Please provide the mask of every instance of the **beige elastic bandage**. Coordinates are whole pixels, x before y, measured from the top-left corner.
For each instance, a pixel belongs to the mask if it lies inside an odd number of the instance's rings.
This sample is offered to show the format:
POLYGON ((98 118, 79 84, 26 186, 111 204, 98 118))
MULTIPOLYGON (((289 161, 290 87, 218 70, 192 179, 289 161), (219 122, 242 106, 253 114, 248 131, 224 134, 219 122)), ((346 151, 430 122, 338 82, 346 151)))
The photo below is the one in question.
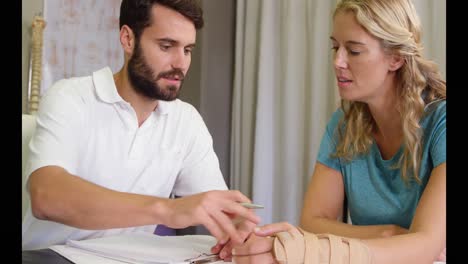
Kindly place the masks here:
POLYGON ((367 246, 359 240, 337 236, 330 234, 320 234, 316 235, 312 233, 299 229, 293 229, 288 232, 280 232, 275 235, 273 247, 276 260, 280 263, 295 264, 322 264, 326 263, 335 264, 371 264, 371 255, 367 246))

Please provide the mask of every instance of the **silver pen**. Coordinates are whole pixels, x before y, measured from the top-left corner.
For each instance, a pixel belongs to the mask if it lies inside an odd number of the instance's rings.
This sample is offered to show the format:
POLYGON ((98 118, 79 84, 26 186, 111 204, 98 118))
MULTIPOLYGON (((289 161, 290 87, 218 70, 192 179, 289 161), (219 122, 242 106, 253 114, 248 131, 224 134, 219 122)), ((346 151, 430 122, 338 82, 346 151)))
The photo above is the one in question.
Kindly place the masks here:
POLYGON ((192 260, 191 259, 190 264, 196 264, 211 263, 223 260, 219 257, 218 253, 213 255, 210 255, 201 257, 197 259, 192 260))
POLYGON ((239 203, 243 206, 250 209, 263 209, 264 207, 265 206, 251 203, 239 203))

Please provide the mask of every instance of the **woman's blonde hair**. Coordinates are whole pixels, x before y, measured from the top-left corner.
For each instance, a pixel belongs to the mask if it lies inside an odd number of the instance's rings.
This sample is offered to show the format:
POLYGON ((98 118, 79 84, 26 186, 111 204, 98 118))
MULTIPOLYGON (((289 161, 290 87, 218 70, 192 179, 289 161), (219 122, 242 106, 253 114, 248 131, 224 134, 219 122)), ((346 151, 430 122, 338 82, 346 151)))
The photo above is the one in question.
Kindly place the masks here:
MULTIPOLYGON (((409 175, 413 175, 414 179, 420 183, 419 171, 422 149, 422 132, 419 122, 423 115, 425 107, 430 103, 446 98, 446 82, 442 79, 436 64, 422 57, 422 50, 420 21, 413 5, 410 0, 343 0, 337 5, 333 16, 340 12, 353 12, 359 24, 370 34, 379 40, 381 45, 385 51, 391 54, 398 54, 404 58, 404 64, 397 72, 397 86, 398 106, 402 121, 404 140, 404 146, 403 155, 396 165, 401 168, 401 176, 406 183, 409 179, 409 175)), ((372 133, 377 127, 366 103, 341 100, 341 105, 344 115, 338 127, 340 140, 335 155, 349 161, 357 155, 367 153, 373 142, 372 133)))

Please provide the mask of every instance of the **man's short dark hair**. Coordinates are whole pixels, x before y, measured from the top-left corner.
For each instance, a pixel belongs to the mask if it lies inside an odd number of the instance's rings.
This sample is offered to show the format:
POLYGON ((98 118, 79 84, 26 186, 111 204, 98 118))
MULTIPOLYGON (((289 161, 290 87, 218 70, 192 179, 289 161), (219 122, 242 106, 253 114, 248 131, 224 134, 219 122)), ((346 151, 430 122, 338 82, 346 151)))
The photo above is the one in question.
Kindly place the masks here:
POLYGON ((119 28, 125 25, 129 26, 135 34, 136 39, 140 38, 143 29, 151 25, 151 12, 152 8, 156 3, 172 9, 178 12, 193 22, 194 25, 197 30, 202 28, 204 23, 203 18, 203 13, 198 1, 194 0, 123 0, 120 7, 119 28))

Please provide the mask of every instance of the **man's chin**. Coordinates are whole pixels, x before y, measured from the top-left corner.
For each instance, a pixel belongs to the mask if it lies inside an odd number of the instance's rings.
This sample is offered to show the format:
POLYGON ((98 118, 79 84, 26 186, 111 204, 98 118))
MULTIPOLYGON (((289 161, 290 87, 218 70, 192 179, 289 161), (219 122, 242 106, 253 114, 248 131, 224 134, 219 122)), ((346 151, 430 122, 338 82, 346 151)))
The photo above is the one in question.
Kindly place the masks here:
POLYGON ((161 84, 161 86, 157 86, 153 87, 153 93, 150 97, 157 100, 166 101, 173 101, 179 97, 180 89, 181 86, 169 85, 162 86, 161 84))
POLYGON ((179 97, 172 97, 168 98, 166 97, 163 97, 156 99, 160 101, 170 102, 175 100, 179 97))
POLYGON ((158 96, 157 100, 166 101, 172 101, 176 100, 179 96, 179 93, 177 92, 175 93, 166 94, 158 96))
POLYGON ((177 86, 170 86, 165 88, 166 93, 162 96, 163 98, 159 100, 168 101, 173 101, 179 97, 180 86, 176 87, 177 86))

